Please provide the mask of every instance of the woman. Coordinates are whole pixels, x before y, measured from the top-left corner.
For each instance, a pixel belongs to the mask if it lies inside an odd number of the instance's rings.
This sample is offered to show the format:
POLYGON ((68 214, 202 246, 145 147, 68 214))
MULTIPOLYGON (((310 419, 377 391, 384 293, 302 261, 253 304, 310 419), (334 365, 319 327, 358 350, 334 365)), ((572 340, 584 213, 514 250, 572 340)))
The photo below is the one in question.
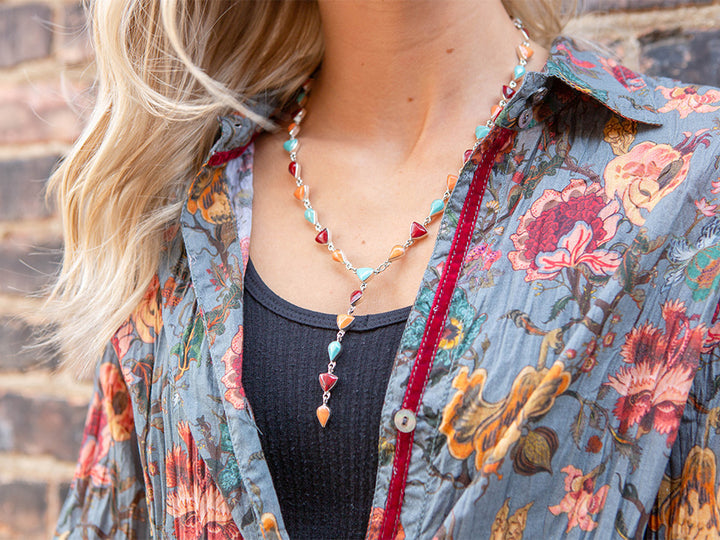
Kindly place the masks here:
MULTIPOLYGON (((66 259, 54 298, 66 323, 61 338, 81 364, 110 336, 98 374, 76 478, 58 524, 58 537, 301 538, 459 538, 660 537, 709 538, 718 535, 716 452, 720 422, 715 313, 720 265, 720 220, 715 216, 718 91, 635 75, 612 60, 559 39, 549 51, 527 40, 523 24, 508 18, 501 2, 166 2, 98 2, 93 10, 100 76, 98 105, 91 125, 53 181, 66 220, 66 259), (217 112, 223 112, 220 136, 212 143, 217 112)), ((509 12, 526 22, 529 34, 550 29, 557 13, 536 2, 508 2, 509 12)))

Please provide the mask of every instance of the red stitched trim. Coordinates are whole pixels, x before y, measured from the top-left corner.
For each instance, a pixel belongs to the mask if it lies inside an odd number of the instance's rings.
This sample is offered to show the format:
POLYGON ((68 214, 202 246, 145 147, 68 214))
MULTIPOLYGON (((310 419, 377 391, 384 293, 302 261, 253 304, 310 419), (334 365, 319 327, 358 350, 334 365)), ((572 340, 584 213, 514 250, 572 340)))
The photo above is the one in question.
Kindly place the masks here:
MULTIPOLYGON (((402 407, 410 410, 417 414, 430 373, 439 341, 446 322, 452 297, 459 275, 460 269, 468 248, 485 191, 488 179, 497 154, 510 137, 510 130, 499 128, 489 135, 490 144, 475 172, 460 215, 459 221, 426 324, 422 340, 411 372, 402 407)), ((380 540, 393 540, 397 533, 404 496, 414 437, 414 431, 409 433, 397 432, 395 453, 386 506, 381 527, 380 540)))
POLYGON ((713 325, 717 322, 719 317, 720 317, 720 301, 718 301, 715 308, 713 316, 711 322, 713 325))
POLYGON ((227 151, 217 152, 210 156, 206 163, 209 167, 215 167, 223 164, 243 154, 245 151, 252 143, 257 135, 255 132, 248 143, 240 147, 232 149, 227 151))

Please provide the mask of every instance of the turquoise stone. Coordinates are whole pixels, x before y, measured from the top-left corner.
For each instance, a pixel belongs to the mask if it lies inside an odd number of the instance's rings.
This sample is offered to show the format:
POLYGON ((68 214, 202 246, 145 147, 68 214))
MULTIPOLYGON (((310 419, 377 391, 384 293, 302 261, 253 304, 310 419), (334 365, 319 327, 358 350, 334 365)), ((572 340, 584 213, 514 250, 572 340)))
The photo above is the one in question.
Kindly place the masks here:
POLYGON ((486 125, 481 125, 476 127, 475 133, 476 139, 482 139, 486 137, 490 130, 486 125))
POLYGON ((283 148, 288 152, 292 152, 296 150, 298 146, 299 141, 295 138, 291 138, 289 139, 283 143, 283 148))
POLYGON ((526 72, 526 71, 525 67, 519 64, 515 66, 514 71, 514 78, 517 79, 521 78, 526 72))
POLYGON ((305 219, 309 222, 314 225, 316 222, 316 213, 314 209, 310 208, 309 208, 305 210, 304 215, 305 219))
POLYGON ((430 216, 433 216, 443 211, 444 207, 444 202, 440 199, 436 199, 432 201, 430 209, 430 216))
POLYGON ((340 353, 342 348, 341 343, 337 341, 332 341, 328 346, 328 354, 331 361, 335 360, 335 359, 339 354, 340 353))
POLYGON ((374 271, 374 269, 369 267, 364 267, 356 269, 356 274, 361 281, 366 281, 373 275, 374 271))

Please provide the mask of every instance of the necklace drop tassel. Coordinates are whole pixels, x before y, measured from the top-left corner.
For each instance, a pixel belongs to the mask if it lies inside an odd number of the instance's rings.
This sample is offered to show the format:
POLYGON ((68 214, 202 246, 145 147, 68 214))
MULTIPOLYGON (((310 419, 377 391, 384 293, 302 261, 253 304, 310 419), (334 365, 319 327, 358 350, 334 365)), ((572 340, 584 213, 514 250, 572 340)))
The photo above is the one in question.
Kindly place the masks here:
POLYGON ((325 428, 331 413, 330 409, 327 405, 323 404, 317 408, 316 413, 318 420, 323 428, 325 428))

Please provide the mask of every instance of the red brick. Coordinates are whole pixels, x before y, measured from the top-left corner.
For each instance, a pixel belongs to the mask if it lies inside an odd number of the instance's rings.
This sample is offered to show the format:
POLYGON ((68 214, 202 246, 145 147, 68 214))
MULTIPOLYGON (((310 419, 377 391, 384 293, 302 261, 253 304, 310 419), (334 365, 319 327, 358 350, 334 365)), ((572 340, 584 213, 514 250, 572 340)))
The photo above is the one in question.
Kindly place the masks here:
POLYGON ((0 242, 0 292, 19 294, 29 294, 36 293, 49 284, 58 271, 61 258, 61 243, 52 243, 32 244, 19 241, 11 242, 0 242))
POLYGON ((62 399, 39 396, 32 398, 16 394, 0 394, 0 450, 21 453, 28 455, 48 455, 64 461, 75 462, 78 457, 87 406, 70 404, 62 399))
POLYGON ((0 83, 0 144, 16 144, 51 141, 71 142, 80 134, 81 126, 80 112, 88 111, 89 96, 87 83, 67 81, 47 80, 43 81, 18 83, 4 82, 0 83))
POLYGON ((38 3, 32 3, 24 5, 0 7, 0 67, 9 67, 28 60, 43 58, 49 55, 51 50, 52 34, 50 29, 52 24, 52 12, 48 6, 38 3))
POLYGON ((0 220, 17 220, 47 217, 51 213, 44 200, 44 192, 46 181, 58 160, 58 156, 47 156, 43 157, 4 161, 0 161, 0 192, 2 196, 0 200, 0 220))
POLYGON ((47 505, 47 487, 44 483, 30 482, 11 482, 7 483, 0 483, 0 537, 5 538, 19 538, 26 539, 43 537, 45 532, 47 505))
POLYGON ((59 362, 59 355, 56 349, 46 346, 37 346, 30 348, 29 345, 35 343, 38 338, 38 329, 20 320, 7 317, 0 317, 0 350, 4 351, 0 358, 0 373, 7 372, 28 371, 39 367, 48 368, 55 368, 59 362))

